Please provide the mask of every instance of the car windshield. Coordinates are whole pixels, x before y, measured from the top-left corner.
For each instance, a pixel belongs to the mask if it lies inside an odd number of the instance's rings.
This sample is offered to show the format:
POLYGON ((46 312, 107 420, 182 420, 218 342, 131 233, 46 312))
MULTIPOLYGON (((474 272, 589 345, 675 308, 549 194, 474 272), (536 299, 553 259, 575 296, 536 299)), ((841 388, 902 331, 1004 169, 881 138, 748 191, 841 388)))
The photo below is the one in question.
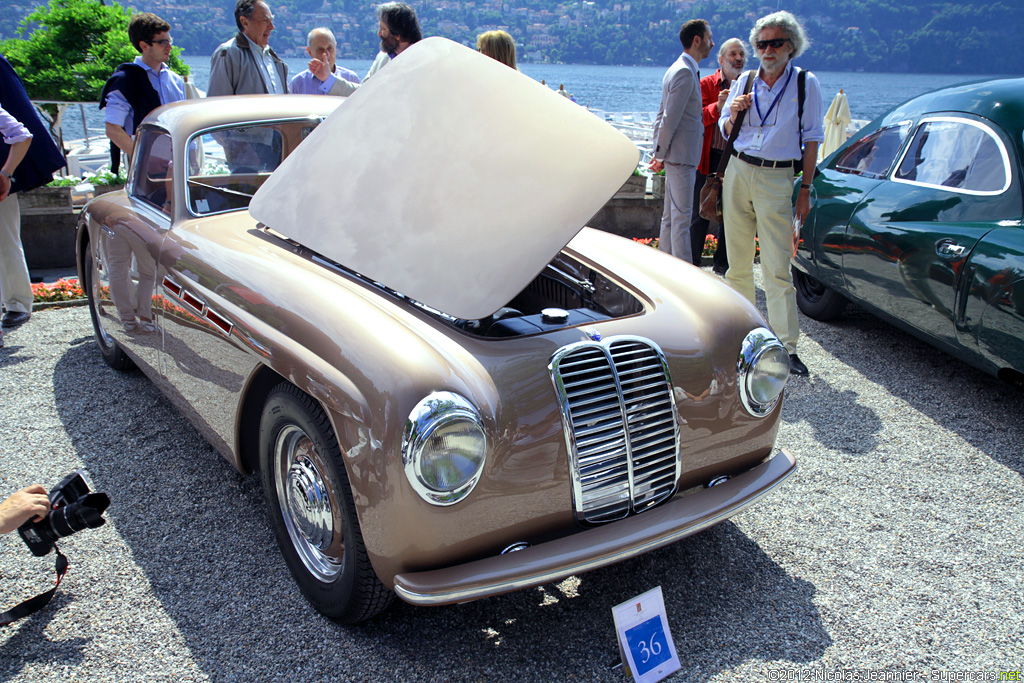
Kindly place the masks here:
POLYGON ((836 161, 836 169, 842 172, 851 173, 873 177, 884 177, 888 172, 909 130, 909 122, 902 123, 884 128, 858 141, 839 156, 836 161))
POLYGON ((247 208, 254 193, 280 164, 318 124, 320 120, 304 120, 244 125, 207 131, 196 135, 190 139, 187 150, 189 169, 187 188, 188 207, 191 213, 198 216, 227 212, 247 208))

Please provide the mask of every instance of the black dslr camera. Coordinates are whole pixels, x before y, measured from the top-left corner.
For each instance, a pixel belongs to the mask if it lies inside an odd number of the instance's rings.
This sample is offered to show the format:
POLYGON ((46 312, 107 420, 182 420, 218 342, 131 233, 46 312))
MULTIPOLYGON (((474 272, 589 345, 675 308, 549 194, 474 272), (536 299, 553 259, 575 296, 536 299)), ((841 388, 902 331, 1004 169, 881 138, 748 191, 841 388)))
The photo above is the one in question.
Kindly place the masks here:
POLYGON ((111 502, 107 494, 91 491, 91 483, 83 471, 78 469, 61 480, 48 494, 50 505, 50 512, 46 518, 38 522, 28 521, 17 530, 34 556, 44 556, 52 550, 57 539, 65 537, 86 528, 95 528, 104 524, 106 520, 101 516, 111 502))

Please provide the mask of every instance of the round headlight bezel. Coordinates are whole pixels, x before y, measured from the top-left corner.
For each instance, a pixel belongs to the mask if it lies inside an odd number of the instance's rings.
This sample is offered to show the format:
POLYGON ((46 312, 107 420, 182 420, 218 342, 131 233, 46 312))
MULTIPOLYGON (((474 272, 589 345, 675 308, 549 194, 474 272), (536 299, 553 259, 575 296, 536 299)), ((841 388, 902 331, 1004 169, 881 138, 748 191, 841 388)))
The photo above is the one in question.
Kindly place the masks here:
POLYGON ((737 364, 737 385, 741 402, 748 413, 755 417, 762 418, 771 413, 781 400, 789 375, 789 355, 785 347, 772 331, 761 326, 750 331, 743 340, 737 364), (758 372, 758 366, 764 359, 779 359, 785 369, 780 378, 758 372), (769 396, 764 395, 758 382, 765 379, 777 383, 777 390, 773 387, 769 396))
POLYGON ((418 402, 408 417, 403 438, 402 455, 405 474, 411 485, 418 495, 431 504, 441 506, 453 505, 464 499, 475 487, 479 481, 487 458, 487 437, 482 418, 474 406, 465 398, 452 392, 434 392, 418 402), (434 485, 431 478, 425 470, 431 466, 428 458, 431 454, 424 452, 439 429, 448 428, 459 425, 479 432, 479 452, 470 454, 475 465, 467 477, 454 487, 444 488, 434 485))

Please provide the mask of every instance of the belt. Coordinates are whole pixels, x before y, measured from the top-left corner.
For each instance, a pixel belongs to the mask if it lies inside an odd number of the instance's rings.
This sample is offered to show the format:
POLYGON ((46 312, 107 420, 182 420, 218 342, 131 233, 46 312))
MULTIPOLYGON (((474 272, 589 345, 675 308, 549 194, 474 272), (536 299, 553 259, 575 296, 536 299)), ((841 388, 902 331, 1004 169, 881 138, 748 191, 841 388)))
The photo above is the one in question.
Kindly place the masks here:
POLYGON ((748 155, 742 152, 739 152, 734 149, 731 153, 741 160, 754 166, 772 168, 792 168, 796 162, 792 159, 779 161, 768 160, 748 155))

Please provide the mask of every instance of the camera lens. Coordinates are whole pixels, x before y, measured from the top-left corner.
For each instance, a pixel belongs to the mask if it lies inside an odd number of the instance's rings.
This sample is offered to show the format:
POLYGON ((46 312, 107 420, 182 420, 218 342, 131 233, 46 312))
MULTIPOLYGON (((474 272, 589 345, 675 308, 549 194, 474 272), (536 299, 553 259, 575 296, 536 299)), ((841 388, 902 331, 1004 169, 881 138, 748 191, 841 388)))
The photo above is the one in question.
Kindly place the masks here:
POLYGON ((54 510, 50 515, 51 526, 56 538, 64 537, 86 528, 97 528, 105 523, 102 514, 109 504, 109 499, 105 493, 90 493, 79 500, 54 510))

